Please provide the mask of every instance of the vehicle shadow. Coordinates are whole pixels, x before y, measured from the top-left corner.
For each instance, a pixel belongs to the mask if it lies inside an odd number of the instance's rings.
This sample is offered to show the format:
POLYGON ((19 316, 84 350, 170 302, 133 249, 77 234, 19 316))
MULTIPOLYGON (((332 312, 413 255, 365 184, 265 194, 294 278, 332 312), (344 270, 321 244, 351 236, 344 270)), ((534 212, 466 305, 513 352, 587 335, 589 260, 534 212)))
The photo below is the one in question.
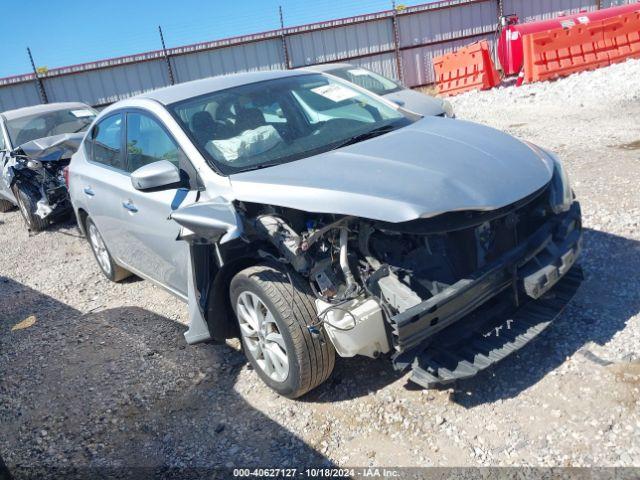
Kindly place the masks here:
POLYGON ((315 402, 334 402, 363 397, 376 392, 404 376, 404 373, 395 371, 389 358, 372 359, 364 357, 355 357, 351 358, 337 358, 335 368, 331 376, 326 382, 302 397, 298 401, 314 403, 315 402))
POLYGON ((522 349, 490 369, 471 379, 459 382, 454 387, 453 400, 467 408, 504 399, 513 398, 542 379, 546 375, 558 367, 570 356, 579 351, 586 353, 585 357, 594 361, 621 361, 622 359, 599 359, 588 350, 588 343, 603 345, 626 326, 626 322, 640 311, 640 291, 637 287, 637 273, 640 269, 640 242, 600 231, 584 229, 584 249, 580 262, 584 268, 585 280, 573 300, 562 314, 536 339, 522 349))
POLYGON ((232 467, 270 467, 333 466, 331 462, 312 447, 247 403, 233 388, 245 362, 243 354, 223 345, 206 344, 187 346, 184 339, 185 326, 144 309, 136 307, 117 308, 85 314, 33 289, 5 277, 0 277, 0 439, 0 451, 11 473, 17 478, 82 477, 154 478, 163 477, 189 478, 193 477, 228 478, 232 467))

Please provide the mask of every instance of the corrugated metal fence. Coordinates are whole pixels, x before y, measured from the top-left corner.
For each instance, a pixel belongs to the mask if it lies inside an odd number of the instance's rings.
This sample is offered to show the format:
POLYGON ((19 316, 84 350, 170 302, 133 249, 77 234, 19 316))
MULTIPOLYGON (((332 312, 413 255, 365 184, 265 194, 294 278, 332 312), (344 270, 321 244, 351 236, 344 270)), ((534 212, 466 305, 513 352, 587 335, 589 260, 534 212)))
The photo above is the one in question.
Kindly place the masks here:
MULTIPOLYGON (((504 14, 516 14, 524 21, 554 17, 561 13, 596 9, 637 0, 446 0, 432 3, 243 36, 152 52, 54 69, 39 75, 49 102, 68 101, 82 101, 94 105, 104 105, 152 89, 168 85, 170 80, 167 62, 168 57, 176 83, 217 75, 243 71, 294 68, 315 64, 344 61, 364 66, 389 77, 400 79, 410 88, 434 83, 432 58, 472 42, 485 39, 495 46, 498 17, 504 14)), ((28 74, 0 79, 0 111, 41 103, 35 75, 28 74)))

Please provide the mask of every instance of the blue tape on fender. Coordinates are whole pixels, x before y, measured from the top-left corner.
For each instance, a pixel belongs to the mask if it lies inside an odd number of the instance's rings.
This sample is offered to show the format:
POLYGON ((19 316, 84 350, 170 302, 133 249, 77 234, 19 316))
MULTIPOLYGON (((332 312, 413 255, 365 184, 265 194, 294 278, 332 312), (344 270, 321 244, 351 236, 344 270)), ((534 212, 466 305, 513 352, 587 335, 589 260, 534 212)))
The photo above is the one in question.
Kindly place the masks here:
POLYGON ((176 193, 171 203, 171 210, 175 210, 180 207, 180 206, 186 197, 189 191, 189 190, 184 188, 181 188, 177 189, 176 193))

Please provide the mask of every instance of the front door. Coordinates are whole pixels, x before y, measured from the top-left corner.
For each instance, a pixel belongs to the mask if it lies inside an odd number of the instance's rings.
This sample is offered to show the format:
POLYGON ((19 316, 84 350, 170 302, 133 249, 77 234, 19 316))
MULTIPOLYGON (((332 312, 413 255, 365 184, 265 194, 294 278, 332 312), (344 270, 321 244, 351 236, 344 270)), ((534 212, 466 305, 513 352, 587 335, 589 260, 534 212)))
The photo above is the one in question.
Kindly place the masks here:
MULTIPOLYGON (((122 213, 127 227, 127 243, 129 247, 122 255, 122 261, 134 270, 160 283, 174 292, 186 297, 187 293, 189 252, 187 243, 176 240, 180 231, 180 226, 168 218, 172 210, 196 201, 198 192, 194 189, 182 187, 150 192, 137 191, 129 181, 121 192, 122 213)), ((126 142, 127 170, 131 173, 145 165, 162 160, 167 160, 178 166, 184 179, 195 175, 186 156, 173 138, 157 119, 148 114, 136 111, 126 113, 126 142)))

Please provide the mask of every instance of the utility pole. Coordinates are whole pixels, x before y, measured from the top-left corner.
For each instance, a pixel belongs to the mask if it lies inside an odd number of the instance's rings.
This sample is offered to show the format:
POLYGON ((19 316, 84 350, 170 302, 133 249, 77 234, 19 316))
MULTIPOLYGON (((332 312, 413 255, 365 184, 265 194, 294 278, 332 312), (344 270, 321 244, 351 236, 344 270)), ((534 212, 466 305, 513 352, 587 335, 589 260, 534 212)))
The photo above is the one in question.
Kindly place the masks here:
POLYGON ((393 0, 392 3, 393 12, 392 19, 392 24, 394 40, 396 63, 398 78, 400 83, 404 83, 404 75, 401 56, 400 47, 399 29, 398 25, 396 4, 395 0, 393 0))
POLYGON ((170 59, 167 52, 164 38, 163 33, 161 26, 158 26, 163 53, 166 63, 168 71, 169 79, 171 85, 175 85, 175 80, 172 67, 170 61, 170 59))
POLYGON ((37 86, 39 93, 40 98, 42 103, 48 103, 48 99, 46 93, 42 79, 40 77, 35 65, 31 51, 29 47, 27 47, 27 50, 30 61, 35 77, 37 86))
POLYGON ((284 57, 286 69, 290 69, 291 68, 288 49, 285 33, 284 26, 283 13, 282 6, 279 6, 279 14, 281 33, 281 38, 284 57))

